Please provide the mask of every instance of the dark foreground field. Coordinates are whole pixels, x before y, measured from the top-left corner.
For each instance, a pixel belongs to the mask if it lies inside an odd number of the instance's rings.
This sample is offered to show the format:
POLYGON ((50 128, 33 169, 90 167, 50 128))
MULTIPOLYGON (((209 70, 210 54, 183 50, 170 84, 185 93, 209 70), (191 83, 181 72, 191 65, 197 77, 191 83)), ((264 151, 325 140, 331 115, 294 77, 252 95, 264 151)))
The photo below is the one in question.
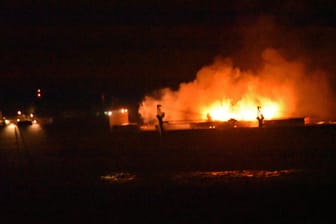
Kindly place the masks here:
POLYGON ((0 181, 1 223, 169 223, 335 223, 334 213, 336 166, 336 126, 285 128, 208 130, 168 131, 161 139, 156 132, 147 132, 119 130, 112 131, 104 127, 88 125, 69 126, 65 125, 51 125, 39 127, 0 127, 0 181))

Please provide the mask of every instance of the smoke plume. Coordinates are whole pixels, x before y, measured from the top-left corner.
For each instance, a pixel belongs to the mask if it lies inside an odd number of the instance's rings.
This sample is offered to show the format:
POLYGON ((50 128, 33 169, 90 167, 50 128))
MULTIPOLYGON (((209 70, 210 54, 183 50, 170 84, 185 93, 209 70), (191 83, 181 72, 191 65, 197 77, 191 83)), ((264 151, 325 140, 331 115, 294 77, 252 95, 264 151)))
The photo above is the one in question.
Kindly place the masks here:
POLYGON ((335 106, 333 103, 332 92, 327 75, 321 70, 308 71, 305 65, 301 62, 293 59, 288 60, 275 49, 269 48, 264 50, 259 58, 262 66, 256 71, 242 70, 234 65, 233 59, 219 56, 215 58, 212 64, 202 67, 197 73, 193 81, 180 84, 178 90, 173 90, 169 88, 165 88, 158 90, 151 94, 145 96, 140 106, 139 111, 144 123, 150 123, 156 120, 156 104, 162 104, 162 110, 166 113, 165 120, 172 121, 202 121, 210 118, 216 120, 228 120, 232 118, 239 120, 255 120, 257 107, 261 105, 266 119, 297 117, 302 117, 306 116, 317 119, 329 119, 333 118, 335 106))

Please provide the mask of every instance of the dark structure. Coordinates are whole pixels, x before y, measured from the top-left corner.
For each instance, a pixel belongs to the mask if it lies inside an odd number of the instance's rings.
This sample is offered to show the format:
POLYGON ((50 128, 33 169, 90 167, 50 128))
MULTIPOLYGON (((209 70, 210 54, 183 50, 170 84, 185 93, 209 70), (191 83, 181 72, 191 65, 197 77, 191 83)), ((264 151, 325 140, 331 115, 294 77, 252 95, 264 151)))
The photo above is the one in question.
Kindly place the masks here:
POLYGON ((264 125, 266 127, 301 127, 305 126, 304 119, 304 117, 300 117, 296 118, 281 119, 265 120, 264 125))

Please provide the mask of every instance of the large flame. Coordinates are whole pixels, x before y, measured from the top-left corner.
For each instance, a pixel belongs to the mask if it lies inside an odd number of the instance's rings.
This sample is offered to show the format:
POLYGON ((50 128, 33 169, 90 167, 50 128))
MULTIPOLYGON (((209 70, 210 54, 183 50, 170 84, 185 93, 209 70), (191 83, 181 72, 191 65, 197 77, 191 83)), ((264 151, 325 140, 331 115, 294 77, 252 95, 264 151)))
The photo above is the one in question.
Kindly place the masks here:
POLYGON ((227 58, 217 57, 211 65, 206 66, 199 70, 194 81, 187 83, 181 83, 178 90, 175 91, 168 88, 162 89, 151 95, 144 98, 139 111, 145 123, 149 123, 155 121, 156 109, 156 105, 161 104, 166 114, 165 120, 201 121, 209 119, 213 120, 224 121, 231 119, 250 121, 255 121, 257 114, 257 107, 260 106, 265 119, 286 118, 296 116, 319 116, 321 117, 329 115, 331 104, 328 102, 331 98, 331 92, 325 74, 317 71, 309 73, 305 70, 305 66, 301 63, 296 61, 289 61, 282 57, 275 49, 267 49, 262 53, 263 65, 258 72, 243 71, 233 66, 233 62, 227 58))
MULTIPOLYGON (((233 106, 230 100, 226 100, 225 102, 218 101, 214 103, 208 107, 201 108, 201 113, 203 118, 207 118, 216 121, 226 121, 230 119, 243 120, 248 121, 255 120, 257 115, 256 106, 257 105, 253 99, 243 99, 234 105, 233 106)), ((267 119, 278 118, 276 117, 281 117, 281 110, 282 106, 280 102, 276 102, 266 98, 260 101, 263 106, 262 111, 263 116, 267 119)))

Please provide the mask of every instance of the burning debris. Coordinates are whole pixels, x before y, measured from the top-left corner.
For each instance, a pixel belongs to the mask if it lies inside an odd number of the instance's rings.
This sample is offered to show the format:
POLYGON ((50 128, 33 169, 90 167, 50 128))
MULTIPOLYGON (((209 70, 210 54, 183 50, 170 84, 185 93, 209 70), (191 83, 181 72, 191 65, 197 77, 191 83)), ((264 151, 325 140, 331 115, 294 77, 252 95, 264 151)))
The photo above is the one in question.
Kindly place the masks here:
POLYGON ((262 64, 261 69, 256 72, 248 71, 243 71, 233 65, 232 59, 227 58, 217 57, 211 65, 205 66, 198 71, 195 80, 187 83, 181 83, 177 90, 173 90, 169 88, 164 88, 151 95, 147 95, 143 100, 139 112, 143 119, 144 123, 153 124, 156 119, 155 109, 156 105, 164 105, 166 113, 165 119, 170 122, 178 121, 205 122, 210 120, 214 122, 221 121, 228 121, 232 119, 239 121, 253 121, 261 126, 265 120, 282 119, 293 117, 303 117, 307 116, 326 117, 330 117, 332 110, 332 95, 326 75, 320 71, 308 72, 305 66, 300 62, 287 60, 274 49, 265 49, 262 55, 262 64), (258 107, 257 116, 256 120, 256 107, 258 107))

